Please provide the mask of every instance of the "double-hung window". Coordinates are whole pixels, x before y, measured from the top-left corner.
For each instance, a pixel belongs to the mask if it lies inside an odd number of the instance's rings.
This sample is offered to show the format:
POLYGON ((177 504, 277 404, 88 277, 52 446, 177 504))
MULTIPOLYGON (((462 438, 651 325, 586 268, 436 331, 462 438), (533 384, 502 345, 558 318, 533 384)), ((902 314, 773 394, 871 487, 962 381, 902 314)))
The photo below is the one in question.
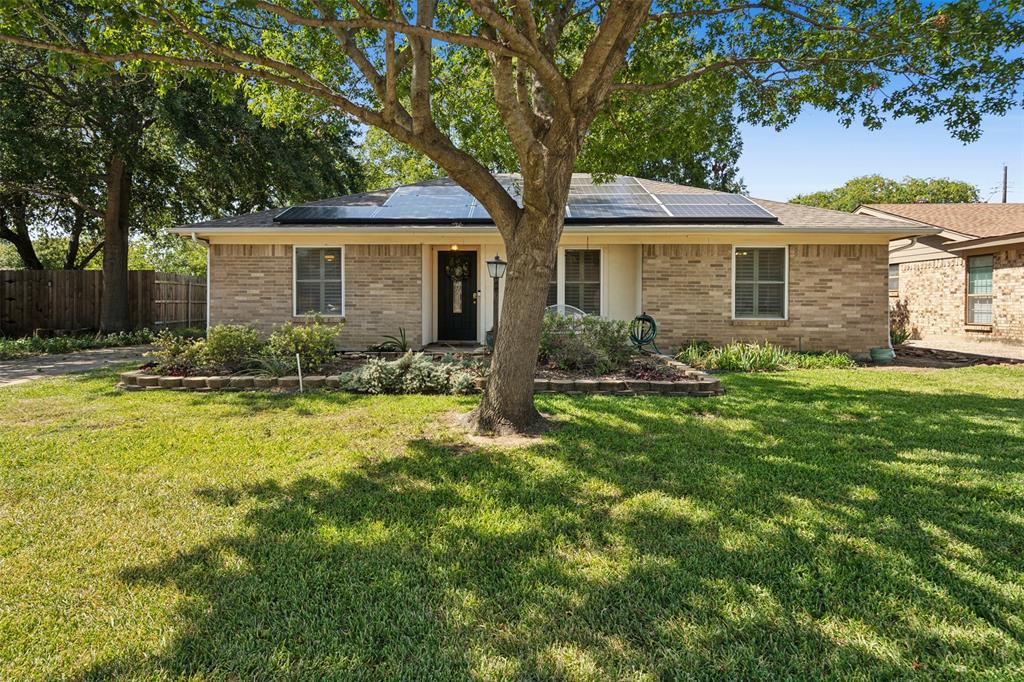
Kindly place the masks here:
POLYGON ((343 247, 315 248, 295 247, 294 258, 294 312, 296 316, 309 315, 342 316, 344 312, 343 301, 343 247))
POLYGON ((564 301, 566 305, 570 305, 580 309, 589 314, 600 315, 601 311, 601 252, 597 250, 567 250, 565 252, 565 288, 564 301))
POLYGON ((888 280, 889 284, 888 285, 889 293, 893 295, 899 295, 899 278, 900 268, 899 264, 889 264, 888 280))
POLYGON ((993 284, 993 256, 989 255, 969 257, 967 263, 967 323, 978 325, 991 325, 993 317, 993 300, 992 296, 993 284))
POLYGON ((735 247, 734 252, 734 275, 733 288, 734 318, 761 319, 785 319, 787 315, 786 307, 787 267, 787 247, 735 247))
POLYGON ((601 259, 602 253, 600 249, 564 249, 556 263, 548 289, 547 305, 562 304, 575 307, 589 314, 601 315, 602 286, 601 279, 601 259), (564 278, 559 286, 559 268, 564 266, 564 278))

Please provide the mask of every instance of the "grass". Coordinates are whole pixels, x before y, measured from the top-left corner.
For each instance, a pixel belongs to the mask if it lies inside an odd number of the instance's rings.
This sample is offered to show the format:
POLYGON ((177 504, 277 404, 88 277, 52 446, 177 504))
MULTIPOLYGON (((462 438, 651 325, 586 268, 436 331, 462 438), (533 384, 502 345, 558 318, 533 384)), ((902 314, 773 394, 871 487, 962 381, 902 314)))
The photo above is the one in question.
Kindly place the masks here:
POLYGON ((536 444, 514 449, 479 448, 443 425, 445 412, 469 409, 472 398, 399 396, 118 393, 108 373, 0 389, 5 408, 0 415, 0 679, 359 679, 592 679, 1021 678, 1024 670, 1024 368, 979 368, 920 371, 830 370, 724 376, 729 394, 719 399, 544 397, 540 406, 566 424, 536 444))

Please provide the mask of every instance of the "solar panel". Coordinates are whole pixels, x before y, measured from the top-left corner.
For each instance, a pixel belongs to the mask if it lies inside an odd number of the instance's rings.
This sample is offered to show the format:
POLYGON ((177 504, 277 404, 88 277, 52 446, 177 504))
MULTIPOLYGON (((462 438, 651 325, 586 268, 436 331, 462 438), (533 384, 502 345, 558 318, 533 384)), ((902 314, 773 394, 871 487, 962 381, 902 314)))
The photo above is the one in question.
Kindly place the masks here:
MULTIPOLYGON (((743 196, 725 193, 651 193, 635 178, 623 176, 615 177, 606 183, 596 184, 588 177, 576 177, 571 180, 565 221, 635 220, 664 222, 715 223, 742 222, 778 222, 772 214, 743 196)), ((275 218, 275 222, 292 224, 311 223, 406 222, 490 222, 490 217, 482 205, 466 190, 452 183, 438 183, 397 187, 382 206, 336 206, 308 205, 289 208, 275 218)), ((498 176, 498 182, 522 205, 521 180, 508 176, 498 176)))
POLYGON ((352 220, 372 219, 381 208, 377 206, 367 206, 299 206, 289 208, 273 219, 277 223, 331 223, 352 220))
POLYGON ((691 204, 736 205, 744 205, 751 204, 750 200, 740 195, 730 194, 701 194, 691 193, 687 194, 679 193, 657 193, 652 195, 665 205, 676 204, 691 204))

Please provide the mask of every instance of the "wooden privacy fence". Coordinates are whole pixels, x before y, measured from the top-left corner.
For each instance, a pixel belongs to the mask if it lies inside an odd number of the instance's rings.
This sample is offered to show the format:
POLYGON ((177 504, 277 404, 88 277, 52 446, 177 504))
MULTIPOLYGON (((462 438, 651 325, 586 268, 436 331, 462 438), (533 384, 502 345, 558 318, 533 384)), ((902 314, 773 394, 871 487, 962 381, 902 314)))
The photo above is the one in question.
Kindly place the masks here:
MULTIPOLYGON (((59 270, 0 270, 0 336, 24 336, 37 332, 62 332, 99 329, 100 321, 100 304, 102 289, 102 272, 97 270, 81 271, 59 270)), ((203 277, 142 270, 129 272, 129 309, 130 321, 133 328, 147 327, 156 329, 206 325, 206 283, 203 277)))

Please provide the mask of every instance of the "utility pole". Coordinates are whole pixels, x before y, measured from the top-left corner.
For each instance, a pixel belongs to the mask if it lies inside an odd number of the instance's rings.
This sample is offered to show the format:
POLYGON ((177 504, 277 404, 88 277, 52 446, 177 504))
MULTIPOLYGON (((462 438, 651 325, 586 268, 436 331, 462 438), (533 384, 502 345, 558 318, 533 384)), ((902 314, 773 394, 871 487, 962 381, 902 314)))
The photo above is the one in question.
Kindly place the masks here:
POLYGON ((1002 196, 1002 203, 1007 203, 1008 176, 1008 168, 1006 164, 1004 164, 1003 169, 1002 196))

